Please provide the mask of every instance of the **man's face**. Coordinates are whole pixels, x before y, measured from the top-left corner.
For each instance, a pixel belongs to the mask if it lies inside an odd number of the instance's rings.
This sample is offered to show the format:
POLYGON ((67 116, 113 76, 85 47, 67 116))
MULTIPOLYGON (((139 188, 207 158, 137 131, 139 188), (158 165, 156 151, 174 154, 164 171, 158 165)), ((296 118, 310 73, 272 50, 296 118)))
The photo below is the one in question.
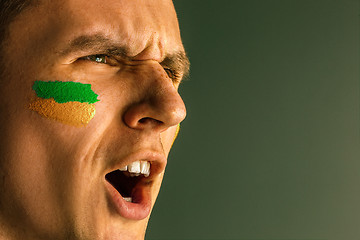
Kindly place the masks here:
MULTIPOLYGON (((44 1, 19 15, 10 26, 10 34, 5 45, 5 51, 2 57, 5 64, 5 72, 0 86, 1 136, 0 187, 2 191, 0 198, 0 229, 11 229, 0 234, 0 236, 13 235, 20 239, 103 239, 110 240, 143 239, 149 216, 159 190, 168 156, 178 125, 184 118, 186 113, 184 103, 176 90, 187 66, 174 9, 171 0, 53 0, 44 1), (74 126, 56 115, 50 107, 40 104, 37 109, 29 107, 38 97, 33 88, 35 81, 48 82, 70 82, 90 85, 98 100, 93 105, 96 110, 94 117, 85 124, 74 126), (150 162, 150 176, 131 177, 129 173, 116 170, 138 161, 150 162), (39 114, 40 108, 50 111, 50 115, 39 114)), ((79 111, 74 106, 65 117, 70 118, 79 111)))

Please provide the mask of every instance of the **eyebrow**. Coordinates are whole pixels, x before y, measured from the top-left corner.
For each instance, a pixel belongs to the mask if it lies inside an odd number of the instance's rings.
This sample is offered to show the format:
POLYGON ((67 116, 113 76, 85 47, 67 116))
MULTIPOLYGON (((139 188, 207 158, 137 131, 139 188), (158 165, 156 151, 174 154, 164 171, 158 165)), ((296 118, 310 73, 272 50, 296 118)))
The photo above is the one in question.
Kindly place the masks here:
MULTIPOLYGON (((108 38, 101 34, 94 34, 92 35, 82 35, 70 41, 70 43, 67 48, 61 51, 61 55, 67 55, 73 52, 84 51, 88 52, 91 51, 95 53, 104 54, 115 56, 118 56, 124 59, 129 60, 133 59, 129 55, 129 50, 127 47, 116 44, 108 38)), ((160 64, 167 67, 171 68, 177 72, 182 74, 182 78, 186 78, 189 74, 190 62, 185 52, 186 51, 178 51, 178 52, 167 54, 164 59, 160 64)))
POLYGON ((166 55, 164 59, 161 63, 163 65, 175 70, 175 72, 178 72, 182 74, 182 78, 187 78, 189 74, 190 66, 190 62, 184 51, 181 51, 174 54, 172 54, 166 55))
POLYGON ((61 51, 61 55, 67 55, 73 52, 86 51, 90 51, 115 55, 118 55, 122 57, 127 57, 128 50, 124 47, 122 46, 116 45, 109 39, 100 34, 96 34, 92 35, 83 35, 76 38, 70 41, 69 45, 65 49, 61 51))

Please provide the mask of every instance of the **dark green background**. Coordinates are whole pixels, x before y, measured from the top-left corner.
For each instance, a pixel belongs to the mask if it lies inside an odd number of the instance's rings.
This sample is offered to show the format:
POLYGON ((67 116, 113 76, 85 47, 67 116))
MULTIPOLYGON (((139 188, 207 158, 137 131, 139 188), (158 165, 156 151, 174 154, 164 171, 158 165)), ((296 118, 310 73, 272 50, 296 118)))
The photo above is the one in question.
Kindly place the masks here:
POLYGON ((180 90, 187 106, 188 115, 182 126, 182 131, 170 155, 164 182, 149 224, 147 239, 298 239, 332 239, 345 240, 360 239, 360 214, 359 63, 359 1, 343 0, 336 1, 310 0, 249 0, 245 1, 175 0, 184 44, 192 63, 190 79, 183 83, 180 90))

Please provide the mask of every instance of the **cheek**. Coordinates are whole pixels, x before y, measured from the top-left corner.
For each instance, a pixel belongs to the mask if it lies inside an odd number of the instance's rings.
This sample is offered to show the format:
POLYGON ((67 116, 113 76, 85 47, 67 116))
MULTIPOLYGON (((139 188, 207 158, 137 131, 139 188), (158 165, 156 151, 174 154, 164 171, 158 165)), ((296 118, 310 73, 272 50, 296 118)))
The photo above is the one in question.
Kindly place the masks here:
POLYGON ((66 124, 79 127, 86 126, 95 115, 95 102, 100 101, 97 99, 98 95, 93 92, 90 84, 84 84, 77 82, 66 82, 54 81, 50 82, 36 81, 33 86, 33 89, 36 93, 36 98, 30 103, 29 108, 45 118, 52 119, 60 122, 66 124))

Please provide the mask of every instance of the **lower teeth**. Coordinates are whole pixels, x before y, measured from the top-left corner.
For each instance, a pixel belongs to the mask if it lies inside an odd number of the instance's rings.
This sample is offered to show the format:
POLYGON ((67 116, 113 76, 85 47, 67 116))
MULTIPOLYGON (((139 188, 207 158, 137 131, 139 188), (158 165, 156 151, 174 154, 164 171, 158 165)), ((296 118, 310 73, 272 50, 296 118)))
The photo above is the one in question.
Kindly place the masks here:
POLYGON ((132 202, 132 197, 123 197, 124 200, 128 202, 132 202))

